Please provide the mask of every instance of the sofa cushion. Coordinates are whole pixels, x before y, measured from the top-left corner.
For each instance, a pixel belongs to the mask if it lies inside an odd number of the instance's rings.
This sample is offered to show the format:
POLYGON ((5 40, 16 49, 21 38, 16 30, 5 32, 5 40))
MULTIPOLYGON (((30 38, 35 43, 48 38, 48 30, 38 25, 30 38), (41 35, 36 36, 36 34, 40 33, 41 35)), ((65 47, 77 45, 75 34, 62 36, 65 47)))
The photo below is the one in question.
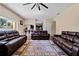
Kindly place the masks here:
POLYGON ((5 44, 9 42, 5 40, 1 40, 0 42, 0 46, 1 44, 5 44))
POLYGON ((73 45, 79 47, 79 44, 78 43, 74 43, 73 45))
POLYGON ((76 35, 73 40, 74 43, 78 43, 79 45, 79 39, 76 35))
POLYGON ((8 53, 9 55, 13 52, 19 47, 26 41, 24 38, 25 37, 21 37, 14 39, 10 41, 6 44, 4 45, 6 45, 8 49, 8 53))
POLYGON ((67 36, 67 38, 66 39, 72 42, 73 42, 74 36, 67 36))
POLYGON ((79 55, 79 54, 78 51, 79 53, 79 48, 77 46, 73 45, 72 52, 72 56, 76 56, 79 55))
POLYGON ((71 50, 64 45, 63 45, 62 49, 69 55, 72 55, 72 50, 71 50))
POLYGON ((67 35, 61 35, 61 38, 66 39, 67 37, 67 35))
POLYGON ((75 36, 76 34, 76 32, 72 32, 70 31, 66 34, 68 35, 75 36))
POLYGON ((60 37, 54 37, 55 41, 57 41, 61 43, 63 42, 63 39, 60 37))
POLYGON ((13 30, 13 35, 16 36, 20 36, 19 33, 20 32, 14 31, 13 30))
POLYGON ((12 37, 16 38, 20 37, 19 32, 15 31, 13 31, 13 35, 15 36, 12 37))
POLYGON ((69 42, 70 41, 63 40, 63 45, 67 47, 67 48, 71 50, 73 46, 73 43, 69 42))
POLYGON ((79 39, 79 32, 77 32, 76 35, 79 39))
POLYGON ((21 40, 25 37, 18 37, 20 38, 16 38, 15 40, 12 40, 5 45, 7 45, 15 43, 18 44, 19 43, 16 43, 18 40, 21 40))
POLYGON ((48 40, 50 38, 50 34, 46 31, 33 31, 32 35, 31 33, 31 38, 34 40, 48 40))
POLYGON ((9 40, 13 40, 11 39, 18 38, 20 36, 18 32, 16 31, 6 31, 8 41, 9 40))
POLYGON ((7 36, 7 39, 13 39, 14 37, 13 36, 13 32, 11 31, 5 31, 7 36))
POLYGON ((40 35, 43 36, 44 36, 48 35, 47 31, 40 31, 40 35))
POLYGON ((68 33, 68 31, 62 31, 62 35, 67 35, 68 33))

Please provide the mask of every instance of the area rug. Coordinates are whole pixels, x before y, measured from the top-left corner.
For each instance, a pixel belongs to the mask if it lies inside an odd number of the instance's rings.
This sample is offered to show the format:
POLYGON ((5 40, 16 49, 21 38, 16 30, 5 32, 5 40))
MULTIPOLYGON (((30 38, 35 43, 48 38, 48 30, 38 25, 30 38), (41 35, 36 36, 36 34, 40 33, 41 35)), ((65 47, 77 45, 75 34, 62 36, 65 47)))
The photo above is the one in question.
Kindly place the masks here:
POLYGON ((67 56, 67 54, 55 44, 49 40, 32 40, 27 43, 29 44, 26 43, 16 51, 13 55, 14 56, 67 56))

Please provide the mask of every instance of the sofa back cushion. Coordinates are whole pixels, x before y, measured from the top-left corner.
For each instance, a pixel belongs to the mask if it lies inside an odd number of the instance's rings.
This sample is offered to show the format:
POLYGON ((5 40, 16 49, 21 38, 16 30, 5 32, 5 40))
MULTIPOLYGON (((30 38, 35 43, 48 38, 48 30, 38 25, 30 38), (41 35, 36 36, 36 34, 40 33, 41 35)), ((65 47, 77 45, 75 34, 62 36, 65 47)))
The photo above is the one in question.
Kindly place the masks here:
POLYGON ((75 36, 76 36, 76 32, 73 32, 69 31, 68 33, 68 37, 67 37, 69 41, 72 41, 72 43, 75 36))
POLYGON ((75 36, 73 40, 74 43, 78 43, 79 45, 79 37, 75 36))
POLYGON ((4 31, 0 31, 0 40, 2 40, 6 39, 6 35, 4 31))
MULTIPOLYGON (((68 35, 75 36, 77 32, 67 31, 62 31, 62 35, 68 35)), ((78 34, 79 36, 79 33, 78 34)))
POLYGON ((77 32, 76 35, 79 39, 79 32, 77 32))
POLYGON ((71 36, 76 36, 76 32, 71 32, 70 30, 67 34, 71 36))
POLYGON ((68 33, 68 31, 62 31, 62 35, 67 35, 68 33))
POLYGON ((44 36, 48 35, 48 32, 46 31, 40 31, 40 35, 44 36))
POLYGON ((35 31, 31 34, 34 35, 46 36, 48 35, 48 32, 46 31, 35 31))
POLYGON ((71 41, 72 43, 75 36, 76 36, 76 32, 68 31, 62 31, 62 33, 61 37, 66 38, 64 39, 71 41))
POLYGON ((13 34, 15 38, 19 37, 20 36, 18 31, 13 31, 13 34))
POLYGON ((31 35, 35 35, 33 36, 37 35, 40 35, 40 32, 38 31, 33 31, 31 35))
POLYGON ((11 40, 12 38, 13 40, 14 36, 13 31, 5 31, 6 33, 7 39, 11 40))

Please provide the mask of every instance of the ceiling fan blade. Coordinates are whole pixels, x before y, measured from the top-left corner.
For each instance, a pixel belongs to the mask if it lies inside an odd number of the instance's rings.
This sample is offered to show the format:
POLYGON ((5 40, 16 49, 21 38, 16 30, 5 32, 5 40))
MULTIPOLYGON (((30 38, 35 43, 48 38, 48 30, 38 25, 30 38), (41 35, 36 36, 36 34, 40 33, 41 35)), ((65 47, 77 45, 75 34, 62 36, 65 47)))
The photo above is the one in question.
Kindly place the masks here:
POLYGON ((38 8, 40 11, 40 6, 38 8))
POLYGON ((31 10, 35 7, 36 3, 35 3, 31 9, 31 10))
POLYGON ((38 5, 38 8, 40 12, 40 5, 38 5))
POLYGON ((48 9, 48 7, 42 3, 40 3, 41 5, 48 9))
POLYGON ((40 5, 38 4, 35 5, 37 6, 39 11, 40 11, 40 5))
POLYGON ((26 3, 22 5, 28 5, 33 3, 26 3))

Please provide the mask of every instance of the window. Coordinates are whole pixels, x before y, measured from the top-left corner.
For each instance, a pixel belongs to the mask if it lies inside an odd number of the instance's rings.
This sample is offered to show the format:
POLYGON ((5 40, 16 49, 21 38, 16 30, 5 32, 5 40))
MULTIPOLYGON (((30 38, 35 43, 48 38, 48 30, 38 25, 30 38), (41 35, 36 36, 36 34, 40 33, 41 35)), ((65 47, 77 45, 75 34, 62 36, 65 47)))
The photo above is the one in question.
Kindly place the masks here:
POLYGON ((7 18, 2 16, 0 16, 0 29, 15 29, 12 27, 16 27, 12 25, 14 25, 14 22, 7 18))

